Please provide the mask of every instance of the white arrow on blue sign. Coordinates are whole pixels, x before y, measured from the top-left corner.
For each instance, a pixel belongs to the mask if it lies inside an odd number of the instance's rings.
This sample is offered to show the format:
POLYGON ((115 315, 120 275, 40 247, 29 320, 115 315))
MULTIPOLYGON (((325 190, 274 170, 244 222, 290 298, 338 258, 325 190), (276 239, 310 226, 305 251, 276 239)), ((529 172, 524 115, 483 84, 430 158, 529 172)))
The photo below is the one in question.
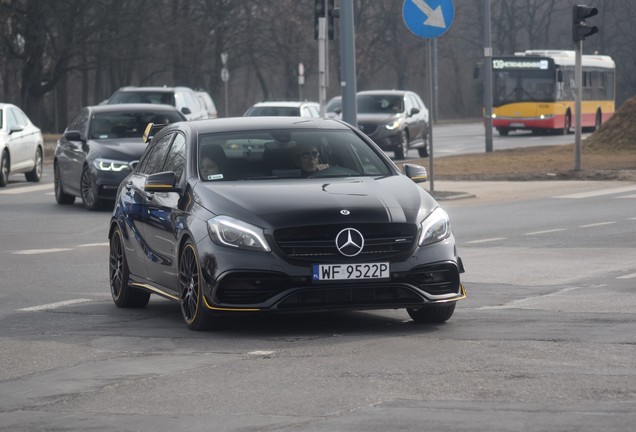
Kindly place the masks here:
POLYGON ((403 19, 408 29, 417 36, 424 38, 435 38, 446 32, 451 26, 454 16, 454 8, 452 0, 405 0, 403 6, 403 19))

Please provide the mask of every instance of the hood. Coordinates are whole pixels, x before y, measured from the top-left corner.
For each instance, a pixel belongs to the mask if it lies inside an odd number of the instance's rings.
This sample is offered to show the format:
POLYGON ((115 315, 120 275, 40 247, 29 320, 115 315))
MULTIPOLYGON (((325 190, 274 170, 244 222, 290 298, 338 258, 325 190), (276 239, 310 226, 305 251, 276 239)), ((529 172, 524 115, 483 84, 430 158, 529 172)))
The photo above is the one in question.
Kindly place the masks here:
POLYGON ((392 120, 397 119, 401 117, 400 113, 395 114, 377 113, 357 113, 357 122, 362 123, 371 124, 369 123, 378 124, 382 124, 387 123, 392 120))
POLYGON ((290 226, 304 226, 337 223, 386 223, 390 222, 415 223, 420 220, 438 205, 428 193, 405 176, 397 175, 380 178, 363 177, 341 179, 274 180, 254 182, 198 183, 194 190, 194 200, 214 214, 231 216, 264 228, 290 226), (342 215, 342 210, 347 210, 350 214, 342 215))
POLYGON ((146 147, 146 145, 141 138, 123 138, 119 139, 97 139, 89 140, 88 144, 91 150, 91 156, 122 161, 129 161, 138 160, 141 156, 146 147))

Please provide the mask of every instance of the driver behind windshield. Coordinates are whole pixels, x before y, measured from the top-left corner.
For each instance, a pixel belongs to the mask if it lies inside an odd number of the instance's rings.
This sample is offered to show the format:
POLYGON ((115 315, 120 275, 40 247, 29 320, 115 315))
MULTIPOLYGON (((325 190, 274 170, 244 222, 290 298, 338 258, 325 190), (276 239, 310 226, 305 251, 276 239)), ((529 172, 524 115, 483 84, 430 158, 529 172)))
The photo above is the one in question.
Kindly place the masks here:
POLYGON ((300 144, 296 147, 295 158, 296 165, 301 168, 302 176, 307 177, 319 171, 329 168, 329 165, 325 163, 320 163, 320 153, 316 146, 308 144, 300 144))

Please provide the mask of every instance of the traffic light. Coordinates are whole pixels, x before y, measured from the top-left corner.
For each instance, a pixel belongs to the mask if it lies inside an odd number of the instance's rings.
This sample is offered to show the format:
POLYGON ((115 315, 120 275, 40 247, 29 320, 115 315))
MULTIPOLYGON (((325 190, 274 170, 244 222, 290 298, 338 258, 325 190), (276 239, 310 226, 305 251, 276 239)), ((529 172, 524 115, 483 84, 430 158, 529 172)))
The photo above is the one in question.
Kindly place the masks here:
POLYGON ((314 30, 314 38, 317 40, 319 37, 319 18, 323 17, 327 19, 327 37, 330 41, 334 39, 334 22, 335 18, 334 5, 334 0, 315 0, 314 30), (327 8, 325 9, 325 4, 327 8))
POLYGON ((585 20, 590 17, 598 15, 598 9, 594 7, 590 7, 585 5, 573 5, 572 22, 572 34, 573 42, 577 43, 583 40, 588 36, 598 33, 599 30, 597 26, 593 26, 585 24, 585 20))

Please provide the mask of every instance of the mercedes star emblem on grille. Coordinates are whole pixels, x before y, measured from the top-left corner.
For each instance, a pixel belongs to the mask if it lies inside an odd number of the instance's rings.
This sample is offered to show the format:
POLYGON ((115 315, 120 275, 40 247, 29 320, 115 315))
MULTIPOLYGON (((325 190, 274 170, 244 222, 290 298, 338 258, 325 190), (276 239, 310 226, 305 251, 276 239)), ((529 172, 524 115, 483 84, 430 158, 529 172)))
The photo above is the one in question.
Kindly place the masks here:
POLYGON ((363 250, 364 244, 364 238, 358 230, 351 228, 346 228, 341 230, 336 237, 336 247, 342 255, 349 257, 353 257, 359 254, 363 250))
POLYGON ((350 215, 350 211, 345 209, 344 209, 339 212, 343 215, 350 215))

